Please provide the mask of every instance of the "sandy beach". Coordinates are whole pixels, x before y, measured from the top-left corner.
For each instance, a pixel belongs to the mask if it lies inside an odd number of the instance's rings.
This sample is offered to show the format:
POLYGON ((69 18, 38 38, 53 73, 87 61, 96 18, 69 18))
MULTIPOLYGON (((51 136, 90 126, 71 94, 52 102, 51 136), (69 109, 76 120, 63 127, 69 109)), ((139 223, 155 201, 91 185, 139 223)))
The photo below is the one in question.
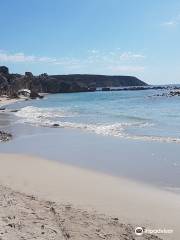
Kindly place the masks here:
POLYGON ((18 101, 23 100, 21 99, 17 99, 13 98, 11 99, 6 96, 0 96, 0 108, 5 107, 7 105, 15 103, 18 101))
POLYGON ((0 88, 0 240, 149 240, 180 240, 180 73, 179 69, 180 1, 141 1, 95 0, 85 1, 81 0, 71 1, 64 0, 46 1, 41 0, 21 1, 1 1, 0 88))
MULTIPOLYGON (((118 178, 103 174, 50 161, 30 156, 9 154, 0 154, 0 181, 1 185, 6 186, 13 190, 24 194, 36 196, 42 201, 51 201, 56 203, 65 205, 70 204, 75 209, 80 209, 88 211, 90 213, 95 210, 99 213, 104 214, 113 218, 118 218, 120 223, 127 224, 131 224, 129 235, 135 227, 142 226, 148 229, 169 229, 173 230, 173 234, 157 234, 163 239, 177 239, 180 233, 179 229, 180 209, 180 196, 175 194, 134 182, 122 178, 118 178)), ((134 239, 130 234, 128 238, 117 236, 113 238, 104 237, 104 239, 134 239)), ((73 239, 91 239, 84 236, 81 238, 74 237, 73 239)), ((96 224, 96 221, 91 221, 92 225, 96 224)), ((1 205, 1 212, 5 207, 1 205)), ((6 192, 6 187, 2 190, 6 192)), ((29 200, 29 205, 33 201, 29 200)), ((52 240, 57 238, 48 238, 52 240)), ((80 215, 83 213, 80 211, 80 215)), ((107 219, 104 215, 104 219, 107 219)))

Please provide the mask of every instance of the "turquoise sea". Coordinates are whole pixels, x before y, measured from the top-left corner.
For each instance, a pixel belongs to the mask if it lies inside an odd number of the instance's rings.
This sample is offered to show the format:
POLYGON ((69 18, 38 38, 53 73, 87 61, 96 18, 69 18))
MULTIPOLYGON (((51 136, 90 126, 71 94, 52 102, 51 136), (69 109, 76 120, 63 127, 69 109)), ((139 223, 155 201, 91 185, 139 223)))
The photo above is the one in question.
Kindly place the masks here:
POLYGON ((18 116, 17 121, 33 125, 51 127, 55 124, 59 127, 64 128, 79 129, 84 131, 93 132, 97 134, 117 137, 122 138, 152 141, 175 142, 180 143, 180 97, 175 97, 157 96, 158 94, 162 94, 165 90, 142 90, 140 91, 123 91, 97 92, 81 93, 61 94, 47 95, 44 100, 22 102, 17 105, 22 109, 14 115, 18 116))

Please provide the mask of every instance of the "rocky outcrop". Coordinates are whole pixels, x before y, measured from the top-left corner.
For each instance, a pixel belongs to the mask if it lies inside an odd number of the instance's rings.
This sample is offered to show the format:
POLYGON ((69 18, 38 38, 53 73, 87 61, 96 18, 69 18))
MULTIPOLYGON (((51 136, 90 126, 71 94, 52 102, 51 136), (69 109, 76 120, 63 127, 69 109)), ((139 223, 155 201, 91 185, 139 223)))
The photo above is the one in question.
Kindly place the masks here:
POLYGON ((178 96, 180 96, 180 90, 173 90, 175 91, 170 91, 168 94, 169 97, 178 96))
POLYGON ((101 86, 102 88, 132 86, 146 86, 147 84, 135 77, 129 76, 116 76, 94 75, 84 75, 79 74, 71 75, 55 75, 49 76, 46 72, 38 76, 34 76, 31 72, 25 72, 25 75, 15 74, 10 74, 8 68, 3 65, 0 69, 0 94, 6 94, 11 97, 12 96, 16 96, 17 91, 21 89, 28 89, 35 93, 47 92, 48 93, 58 93, 81 92, 94 91, 101 86))
POLYGON ((1 94, 5 94, 7 92, 9 83, 8 82, 7 78, 3 75, 5 74, 1 75, 0 73, 0 92, 1 94))
POLYGON ((31 91, 30 96, 31 99, 42 98, 44 97, 42 96, 35 91, 31 91))
POLYGON ((0 73, 2 73, 6 75, 10 74, 9 73, 9 69, 5 66, 0 66, 0 73))
POLYGON ((0 142, 5 142, 10 140, 11 138, 12 140, 12 135, 9 133, 2 131, 0 131, 0 142))
POLYGON ((175 89, 165 92, 164 93, 155 95, 155 97, 169 97, 180 96, 180 89, 176 89, 175 87, 175 89))

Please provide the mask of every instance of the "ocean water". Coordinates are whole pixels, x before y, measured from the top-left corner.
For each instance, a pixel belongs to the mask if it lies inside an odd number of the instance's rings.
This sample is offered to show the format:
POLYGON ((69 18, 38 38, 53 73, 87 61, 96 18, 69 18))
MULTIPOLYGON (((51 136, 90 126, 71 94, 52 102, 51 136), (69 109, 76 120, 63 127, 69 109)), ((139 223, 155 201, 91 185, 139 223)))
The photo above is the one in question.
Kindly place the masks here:
POLYGON ((93 132, 97 134, 129 139, 143 140, 148 141, 173 142, 180 143, 180 97, 173 97, 157 96, 157 94, 162 94, 166 90, 143 90, 139 91, 121 91, 101 92, 77 93, 48 95, 42 100, 22 102, 14 105, 14 108, 18 107, 21 110, 15 114, 18 122, 39 126, 51 127, 55 124, 60 125, 57 127, 62 128, 80 129, 83 131, 93 132))

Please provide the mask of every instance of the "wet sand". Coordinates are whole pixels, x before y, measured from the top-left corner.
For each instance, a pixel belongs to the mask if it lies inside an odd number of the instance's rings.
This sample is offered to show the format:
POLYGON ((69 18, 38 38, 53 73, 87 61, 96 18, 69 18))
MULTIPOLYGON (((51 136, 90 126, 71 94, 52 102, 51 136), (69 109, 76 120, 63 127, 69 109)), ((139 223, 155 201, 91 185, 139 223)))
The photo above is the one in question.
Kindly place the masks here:
MULTIPOLYGON (((116 176, 128 178, 134 180, 139 181, 173 191, 179 192, 180 186, 179 170, 180 162, 179 158, 180 152, 179 144, 162 143, 119 139, 115 137, 104 136, 88 133, 82 131, 69 129, 47 128, 35 127, 24 124, 19 124, 13 125, 10 123, 10 126, 5 129, 13 134, 13 139, 14 140, 0 146, 0 152, 9 153, 18 153, 38 156, 46 159, 58 161, 58 162, 72 165, 101 172, 116 176)), ((15 121, 13 118, 10 122, 15 121)))

